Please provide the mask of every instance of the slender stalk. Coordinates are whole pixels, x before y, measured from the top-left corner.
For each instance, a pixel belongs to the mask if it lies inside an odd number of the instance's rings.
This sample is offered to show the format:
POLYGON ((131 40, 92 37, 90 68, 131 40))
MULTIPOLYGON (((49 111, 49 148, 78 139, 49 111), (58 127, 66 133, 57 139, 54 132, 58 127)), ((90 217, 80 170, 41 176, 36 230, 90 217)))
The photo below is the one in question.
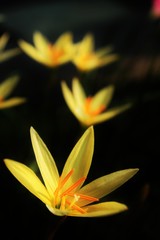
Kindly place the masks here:
POLYGON ((64 216, 60 218, 53 230, 49 235, 47 240, 53 240, 57 232, 61 226, 62 224, 65 220, 67 216, 64 216))

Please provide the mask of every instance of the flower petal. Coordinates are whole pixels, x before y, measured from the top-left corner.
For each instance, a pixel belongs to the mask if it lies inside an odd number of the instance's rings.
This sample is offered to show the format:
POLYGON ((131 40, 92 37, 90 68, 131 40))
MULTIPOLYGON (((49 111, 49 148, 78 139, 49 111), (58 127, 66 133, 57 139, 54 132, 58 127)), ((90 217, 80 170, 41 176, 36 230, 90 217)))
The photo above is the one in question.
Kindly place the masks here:
POLYGON ((63 81, 61 83, 61 87, 63 95, 64 98, 71 112, 78 117, 80 115, 78 114, 77 113, 77 109, 76 105, 75 100, 71 91, 68 87, 66 83, 63 81))
POLYGON ((103 113, 95 116, 94 118, 93 116, 89 122, 89 118, 88 120, 88 125, 95 124, 108 120, 125 111, 129 109, 132 105, 133 104, 129 103, 127 104, 126 104, 122 106, 116 107, 106 111, 106 112, 103 113))
POLYGON ((38 166, 40 170, 42 176, 47 189, 50 195, 53 195, 53 193, 55 190, 58 184, 59 179, 59 175, 58 170, 56 166, 55 162, 52 156, 47 147, 33 127, 31 127, 30 131, 31 135, 31 139, 33 148, 38 166))
POLYGON ((73 37, 71 32, 65 32, 67 33, 63 33, 62 35, 58 36, 60 37, 56 40, 55 45, 62 48, 63 48, 67 47, 68 49, 68 43, 70 45, 72 42, 73 37))
POLYGON ((76 212, 72 212, 68 214, 69 216, 84 217, 101 217, 113 215, 119 213, 128 209, 126 205, 124 204, 112 201, 113 202, 106 202, 92 205, 85 207, 87 208, 83 208, 84 210, 86 209, 86 213, 80 214, 76 212))
POLYGON ((92 100, 91 105, 92 110, 96 109, 100 106, 103 105, 107 107, 105 108, 107 108, 112 99, 114 90, 114 86, 112 85, 108 86, 107 87, 102 89, 95 94, 92 100))
POLYGON ((50 197, 46 189, 40 180, 32 170, 23 164, 9 159, 4 159, 5 164, 10 171, 19 182, 24 186, 33 194, 43 202, 50 205, 50 197))
POLYGON ((28 55, 32 58, 40 63, 44 64, 45 65, 50 66, 51 64, 50 59, 45 57, 34 47, 30 44, 22 40, 19 40, 19 45, 22 50, 28 55))
POLYGON ((2 100, 7 97, 8 97, 8 96, 13 90, 16 86, 19 80, 19 76, 15 75, 17 76, 12 76, 8 78, 1 83, 0 84, 0 98, 2 98, 2 100))
MULTIPOLYGON (((113 173, 103 176, 97 179, 86 185, 82 188, 79 190, 79 194, 82 194, 92 196, 97 198, 101 198, 107 195, 119 187, 126 182, 131 178, 137 173, 139 169, 137 168, 133 168, 135 169, 128 169, 117 171, 113 173)), ((83 200, 79 199, 78 204, 81 206, 86 204, 87 203, 83 200)))
POLYGON ((13 49, 12 49, 5 51, 1 53, 0 54, 0 62, 6 61, 6 60, 10 59, 10 58, 15 56, 19 54, 20 53, 20 49, 16 48, 15 48, 13 49))
MULTIPOLYGON (((74 183, 79 179, 82 177, 86 177, 89 171, 92 159, 94 147, 94 131, 92 126, 91 126, 84 132, 82 136, 76 144, 70 154, 67 160, 63 169, 62 175, 62 179, 64 177, 73 169, 74 171, 71 177, 69 178, 65 187, 69 186, 74 183)), ((79 187, 80 188, 82 184, 80 184, 79 187)))
POLYGON ((3 33, 3 34, 0 38, 0 51, 3 51, 5 48, 9 39, 9 34, 7 32, 3 33))
POLYGON ((4 101, 0 101, 0 109, 2 109, 16 106, 22 104, 26 102, 26 99, 25 98, 15 97, 16 98, 12 98, 4 101))
POLYGON ((35 46, 38 50, 39 51, 40 51, 42 55, 47 56, 48 50, 49 42, 47 38, 39 32, 38 31, 34 33, 33 37, 33 41, 35 45, 35 46))
POLYGON ((74 78, 72 82, 72 86, 73 94, 76 104, 78 107, 83 108, 84 106, 84 102, 86 98, 86 95, 82 86, 77 78, 74 78))

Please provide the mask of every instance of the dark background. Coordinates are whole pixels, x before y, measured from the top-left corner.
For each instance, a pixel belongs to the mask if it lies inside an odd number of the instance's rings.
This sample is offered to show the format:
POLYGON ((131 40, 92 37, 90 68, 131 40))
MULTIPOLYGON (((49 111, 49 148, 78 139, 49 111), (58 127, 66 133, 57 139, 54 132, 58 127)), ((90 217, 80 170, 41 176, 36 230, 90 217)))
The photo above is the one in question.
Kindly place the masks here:
MULTIPOLYGON (((7 30, 10 34, 10 38, 7 48, 17 47, 17 41, 21 38, 31 42, 34 30, 39 30, 53 42, 62 33, 67 30, 72 31, 76 40, 80 40, 88 32, 93 32, 97 49, 108 44, 114 45, 114 51, 120 55, 120 60, 114 63, 97 70, 93 76, 91 74, 89 81, 93 93, 98 89, 107 84, 113 83, 116 87, 112 105, 131 101, 135 104, 131 109, 110 120, 95 126, 95 147, 93 161, 87 181, 89 181, 106 174, 122 169, 138 167, 140 169, 137 175, 120 188, 105 198, 105 200, 113 200, 123 202, 129 206, 129 211, 114 216, 102 218, 68 218, 63 224, 54 239, 60 239, 64 236, 68 239, 82 238, 114 240, 119 239, 130 240, 139 238, 157 240, 159 239, 160 189, 159 182, 159 162, 160 156, 159 143, 160 97, 160 20, 150 17, 151 1, 127 1, 123 0, 93 1, 33 1, 4 1, 0 2, 1 12, 4 16, 4 21, 0 23, 0 30, 1 34, 7 30)), ((35 161, 30 140, 29 129, 31 125, 36 129, 50 150, 60 170, 77 140, 82 133, 78 122, 66 106, 62 96, 59 82, 63 79, 70 82, 77 73, 73 65, 65 65, 59 68, 56 74, 56 81, 51 76, 51 70, 31 59, 23 53, 18 56, 0 64, 0 82, 12 74, 20 74, 21 81, 12 94, 28 98, 27 104, 0 111, 0 160, 1 232, 1 239, 30 240, 48 240, 50 235, 59 219, 59 217, 52 215, 42 203, 28 192, 11 174, 4 165, 3 158, 10 158, 22 162, 36 170, 35 161)))

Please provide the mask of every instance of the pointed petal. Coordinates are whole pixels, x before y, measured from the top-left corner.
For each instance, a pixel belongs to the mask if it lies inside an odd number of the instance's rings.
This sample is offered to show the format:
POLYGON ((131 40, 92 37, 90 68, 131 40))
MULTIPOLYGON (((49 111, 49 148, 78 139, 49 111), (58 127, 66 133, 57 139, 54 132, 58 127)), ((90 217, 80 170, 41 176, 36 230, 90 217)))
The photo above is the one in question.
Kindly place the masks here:
POLYGON ((96 124, 110 119, 123 112, 129 109, 132 105, 133 104, 128 103, 130 104, 126 104, 122 106, 113 108, 109 110, 108 110, 105 112, 96 116, 93 119, 92 117, 90 123, 88 122, 90 124, 96 124))
POLYGON ((77 78, 74 78, 72 82, 72 85, 73 95, 76 102, 76 105, 80 107, 81 108, 83 108, 85 99, 86 99, 86 95, 82 86, 77 78))
POLYGON ((4 162, 7 167, 9 170, 19 182, 29 190, 29 191, 43 202, 50 205, 50 197, 46 189, 40 180, 32 170, 23 164, 9 159, 4 159, 4 162))
POLYGON ((18 83, 19 79, 19 76, 15 75, 17 76, 12 76, 8 78, 1 83, 0 84, 0 98, 2 98, 2 100, 6 98, 11 93, 18 83))
POLYGON ((31 135, 31 139, 33 148, 38 166, 40 170, 41 174, 47 189, 50 195, 54 195, 53 194, 58 184, 59 179, 59 175, 58 170, 56 166, 55 162, 52 156, 47 147, 33 127, 31 127, 30 131, 31 135))
POLYGON ((93 110, 98 108, 98 107, 102 105, 106 106, 106 109, 110 103, 112 99, 114 90, 114 86, 112 85, 108 86, 107 87, 102 89, 95 94, 93 98, 91 103, 91 107, 93 110))
POLYGON ((65 48, 65 44, 67 48, 69 43, 69 46, 71 42, 72 44, 72 41, 73 37, 71 32, 67 32, 65 33, 64 33, 60 36, 59 37, 55 43, 56 46, 60 47, 65 48))
POLYGON ((1 53, 0 54, 0 62, 6 61, 7 60, 19 54, 20 53, 20 49, 16 48, 13 49, 9 50, 8 50, 1 53))
POLYGON ((80 44, 80 53, 82 53, 82 55, 88 53, 92 53, 90 52, 94 51, 94 43, 95 45, 94 40, 94 36, 91 34, 89 33, 85 35, 81 43, 80 44))
POLYGON ((47 56, 48 48, 49 44, 50 44, 48 40, 44 35, 37 31, 36 31, 33 36, 33 41, 35 45, 35 46, 38 50, 39 51, 40 51, 42 55, 47 56))
POLYGON ((28 55, 35 60, 45 65, 50 66, 51 64, 50 60, 49 58, 45 58, 37 49, 30 44, 22 40, 20 40, 19 43, 20 48, 28 55))
MULTIPOLYGON (((86 207, 87 212, 83 214, 75 213, 75 214, 71 212, 71 214, 69 213, 70 216, 85 217, 101 217, 108 216, 112 215, 117 214, 124 211, 128 209, 126 205, 121 203, 115 202, 103 202, 105 203, 94 204, 96 205, 91 205, 86 207)), ((85 208, 84 209, 85 211, 85 208)))
MULTIPOLYGON (((97 198, 101 198, 107 195, 119 187, 126 182, 131 178, 137 173, 139 169, 137 168, 133 169, 128 169, 117 171, 113 173, 106 175, 97 179, 86 185, 79 190, 79 194, 82 194, 95 197, 97 198)), ((79 202, 78 202, 80 206, 85 205, 85 203, 83 200, 79 199, 79 202)))
POLYGON ((16 98, 12 98, 4 101, 0 101, 0 109, 2 109, 16 106, 22 104, 26 102, 26 99, 25 98, 15 97, 16 98))
MULTIPOLYGON (((70 184, 76 183, 75 182, 82 177, 87 177, 87 175, 89 171, 92 159, 94 147, 94 131, 92 126, 91 126, 84 132, 82 136, 78 141, 72 150, 67 160, 63 169, 62 175, 62 179, 64 177, 73 169, 74 171, 72 175, 67 182, 68 183, 64 186, 67 188, 70 184)), ((82 184, 78 186, 80 188, 82 184)))
POLYGON ((0 51, 3 51, 6 46, 9 39, 9 34, 7 32, 3 33, 3 34, 0 38, 0 51))
POLYGON ((75 100, 71 91, 68 87, 66 83, 63 81, 61 83, 61 87, 63 95, 64 98, 70 110, 73 114, 77 116, 77 112, 76 109, 77 111, 77 107, 75 101, 75 100))

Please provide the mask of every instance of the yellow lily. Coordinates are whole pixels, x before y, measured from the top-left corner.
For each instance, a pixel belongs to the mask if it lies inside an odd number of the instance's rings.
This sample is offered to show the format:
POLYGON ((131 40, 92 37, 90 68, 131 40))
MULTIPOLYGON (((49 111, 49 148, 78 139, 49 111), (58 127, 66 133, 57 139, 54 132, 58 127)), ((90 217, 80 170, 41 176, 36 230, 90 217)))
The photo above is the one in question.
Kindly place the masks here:
POLYGON ((4 33, 0 38, 0 63, 5 61, 14 56, 20 53, 20 49, 16 48, 7 50, 5 50, 5 48, 7 44, 9 39, 9 35, 8 33, 4 33))
POLYGON ((114 91, 114 86, 112 85, 106 87, 97 92, 94 96, 86 96, 86 94, 80 82, 77 78, 74 78, 72 82, 72 92, 64 81, 61 82, 62 91, 64 98, 68 106, 71 111, 80 122, 82 125, 87 126, 97 124, 110 119, 122 112, 128 109, 131 105, 132 104, 125 104, 125 105, 109 109, 107 109, 112 99, 114 91))
POLYGON ((6 166, 15 177, 23 185, 33 194, 42 201, 53 214, 60 216, 91 217, 95 217, 106 216, 118 213, 128 209, 125 204, 113 201, 105 202, 94 204, 101 198, 108 194, 123 184, 136 174, 138 170, 137 168, 133 169, 127 169, 118 171, 99 178, 84 186, 82 186, 88 174, 91 165, 94 146, 94 131, 92 126, 85 131, 72 150, 68 158, 60 176, 55 162, 47 147, 36 131, 31 127, 30 131, 32 144, 37 163, 43 179, 44 185, 33 171, 33 170, 21 163, 10 159, 4 159, 6 166))
POLYGON ((9 99, 6 98, 9 96, 16 86, 19 80, 19 77, 17 76, 13 76, 11 77, 10 77, 5 80, 1 83, 0 84, 0 109, 8 108, 11 107, 16 106, 25 102, 26 100, 25 98, 19 97, 13 97, 9 99))
POLYGON ((73 55, 72 62, 80 71, 90 71, 103 66, 112 62, 118 59, 118 55, 114 54, 109 54, 112 48, 108 47, 97 50, 95 50, 94 38, 92 34, 87 34, 82 40, 82 41, 76 44, 75 45, 75 54, 73 55))
POLYGON ((49 41, 43 34, 37 31, 33 35, 33 42, 35 46, 33 46, 25 41, 23 40, 19 40, 18 44, 23 51, 32 58, 38 62, 49 67, 56 67, 69 61, 70 61, 71 57, 73 53, 72 34, 69 32, 63 34, 56 40, 54 44, 49 41))

